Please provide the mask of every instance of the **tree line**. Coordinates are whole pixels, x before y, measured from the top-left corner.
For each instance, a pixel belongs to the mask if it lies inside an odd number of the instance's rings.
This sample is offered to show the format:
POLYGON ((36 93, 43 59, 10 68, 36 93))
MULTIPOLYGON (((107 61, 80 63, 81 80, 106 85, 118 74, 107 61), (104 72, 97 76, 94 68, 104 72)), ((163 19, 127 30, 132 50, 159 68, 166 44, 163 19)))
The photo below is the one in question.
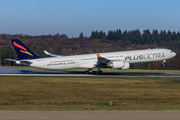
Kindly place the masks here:
POLYGON ((147 63, 133 64, 132 63, 131 68, 142 69, 180 69, 179 59, 180 59, 180 32, 160 30, 162 31, 155 30, 151 31, 147 29, 141 33, 138 29, 136 30, 126 31, 128 30, 122 31, 118 29, 116 30, 110 30, 106 33, 103 31, 92 31, 90 37, 84 37, 83 32, 80 33, 79 37, 73 38, 68 38, 67 35, 58 33, 54 35, 48 34, 50 35, 45 35, 35 36, 19 34, 12 35, 8 34, 0 34, 0 65, 15 65, 15 63, 3 60, 6 58, 14 59, 18 59, 18 58, 14 49, 11 42, 11 39, 19 39, 36 54, 41 57, 49 57, 42 52, 45 50, 55 54, 68 55, 95 53, 130 50, 148 49, 151 48, 169 48, 177 53, 176 57, 173 58, 167 61, 166 67, 162 67, 160 62, 147 63))
POLYGON ((177 32, 173 31, 172 33, 169 29, 168 31, 162 30, 159 33, 157 29, 156 31, 155 28, 151 33, 149 29, 145 30, 141 33, 140 30, 136 29, 138 30, 126 31, 128 30, 122 31, 119 29, 118 29, 114 31, 110 30, 108 31, 107 36, 105 32, 101 31, 93 31, 91 32, 91 36, 92 38, 101 39, 105 39, 115 41, 115 42, 119 40, 124 41, 129 41, 133 44, 138 44, 142 45, 149 44, 154 44, 154 45, 167 47, 171 45, 167 44, 168 43, 166 42, 171 43, 174 41, 178 42, 179 46, 180 45, 179 41, 180 39, 180 35, 179 31, 177 32))

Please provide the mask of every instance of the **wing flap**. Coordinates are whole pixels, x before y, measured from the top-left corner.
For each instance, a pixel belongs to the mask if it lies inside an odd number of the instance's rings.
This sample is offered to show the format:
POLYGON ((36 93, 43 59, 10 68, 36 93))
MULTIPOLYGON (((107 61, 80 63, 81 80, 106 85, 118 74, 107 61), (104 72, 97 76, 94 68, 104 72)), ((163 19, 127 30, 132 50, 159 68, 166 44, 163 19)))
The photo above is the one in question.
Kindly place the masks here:
POLYGON ((97 54, 98 62, 100 64, 106 64, 110 62, 112 60, 107 59, 102 57, 101 55, 97 54))

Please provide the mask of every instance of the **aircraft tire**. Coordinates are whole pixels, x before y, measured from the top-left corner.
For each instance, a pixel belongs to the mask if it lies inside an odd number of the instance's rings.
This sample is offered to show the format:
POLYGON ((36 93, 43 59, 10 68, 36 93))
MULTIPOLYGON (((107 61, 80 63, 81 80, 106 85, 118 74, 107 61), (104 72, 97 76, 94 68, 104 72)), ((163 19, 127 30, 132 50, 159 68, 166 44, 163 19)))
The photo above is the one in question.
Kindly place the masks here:
POLYGON ((85 74, 89 74, 89 72, 87 71, 85 71, 85 74))
POLYGON ((163 62, 162 66, 165 67, 165 64, 163 62))
POLYGON ((103 71, 99 71, 99 74, 103 74, 103 71))
POLYGON ((93 71, 92 74, 96 74, 96 71, 93 71))

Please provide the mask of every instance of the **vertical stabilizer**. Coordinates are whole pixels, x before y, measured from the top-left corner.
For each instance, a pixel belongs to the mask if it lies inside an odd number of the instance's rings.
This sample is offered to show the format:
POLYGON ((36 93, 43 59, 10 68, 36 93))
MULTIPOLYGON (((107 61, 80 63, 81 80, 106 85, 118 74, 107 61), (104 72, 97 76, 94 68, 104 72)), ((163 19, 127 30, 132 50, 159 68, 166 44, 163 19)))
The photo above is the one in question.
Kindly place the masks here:
POLYGON ((40 57, 36 55, 30 50, 18 39, 11 39, 13 45, 20 60, 25 59, 35 59, 40 58, 40 57))

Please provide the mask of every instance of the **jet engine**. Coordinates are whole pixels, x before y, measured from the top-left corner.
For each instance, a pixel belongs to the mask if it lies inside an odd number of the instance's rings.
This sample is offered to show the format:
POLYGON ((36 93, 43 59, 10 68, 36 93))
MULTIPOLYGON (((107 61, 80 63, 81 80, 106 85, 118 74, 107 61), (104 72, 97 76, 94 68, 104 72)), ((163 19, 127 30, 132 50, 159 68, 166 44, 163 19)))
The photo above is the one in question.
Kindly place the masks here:
POLYGON ((107 65, 114 69, 117 69, 115 68, 120 69, 128 69, 130 65, 129 64, 128 62, 122 61, 112 61, 107 65))
POLYGON ((124 62, 125 64, 123 68, 116 68, 119 69, 129 69, 130 65, 128 62, 124 62))

